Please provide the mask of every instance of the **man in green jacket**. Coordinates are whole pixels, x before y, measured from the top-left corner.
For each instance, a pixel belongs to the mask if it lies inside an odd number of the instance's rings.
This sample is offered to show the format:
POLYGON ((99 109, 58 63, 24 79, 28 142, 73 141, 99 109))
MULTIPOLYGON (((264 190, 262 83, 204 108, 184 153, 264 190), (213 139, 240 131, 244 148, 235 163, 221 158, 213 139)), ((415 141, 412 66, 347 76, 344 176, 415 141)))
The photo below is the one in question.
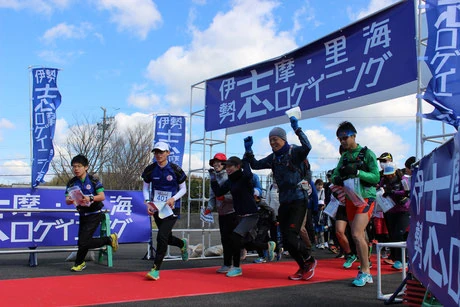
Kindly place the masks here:
POLYGON ((337 185, 344 185, 344 181, 353 181, 355 189, 353 192, 361 198, 361 201, 356 201, 356 197, 353 197, 352 193, 347 193, 346 202, 346 207, 347 215, 351 228, 352 236, 355 242, 358 256, 360 263, 360 270, 357 276, 352 283, 355 286, 361 287, 368 283, 373 283, 372 275, 370 274, 368 241, 366 239, 365 230, 370 220, 374 208, 376 193, 376 185, 380 180, 379 168, 375 154, 371 150, 361 146, 356 141, 356 136, 357 132, 354 126, 350 122, 346 121, 339 124, 336 134, 339 141, 345 151, 342 155, 332 175, 332 182, 337 185))

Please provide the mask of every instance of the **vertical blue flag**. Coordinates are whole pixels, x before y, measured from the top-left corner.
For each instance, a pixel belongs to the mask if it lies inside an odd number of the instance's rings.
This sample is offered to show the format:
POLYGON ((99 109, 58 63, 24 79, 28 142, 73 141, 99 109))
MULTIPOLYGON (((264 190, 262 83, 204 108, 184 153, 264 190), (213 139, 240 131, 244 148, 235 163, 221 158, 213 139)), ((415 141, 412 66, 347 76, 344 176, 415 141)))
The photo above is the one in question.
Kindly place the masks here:
POLYGON ((56 121, 56 111, 61 103, 61 96, 57 86, 57 79, 58 69, 50 68, 37 68, 32 70, 32 143, 33 147, 32 170, 32 187, 34 188, 44 181, 44 177, 49 169, 49 165, 54 156, 53 140, 54 136, 56 121))
POLYGON ((160 141, 168 143, 170 147, 169 161, 174 163, 182 167, 183 157, 185 145, 185 116, 161 115, 157 115, 155 123, 155 134, 154 139, 156 143, 160 141))
POLYGON ((425 118, 442 121, 455 127, 457 130, 460 123, 460 105, 459 101, 460 97, 460 50, 459 45, 460 11, 458 7, 460 1, 444 0, 426 0, 426 10, 428 29, 428 42, 425 55, 427 64, 432 74, 432 77, 426 90, 423 97, 426 101, 435 107, 432 113, 423 115, 425 118))

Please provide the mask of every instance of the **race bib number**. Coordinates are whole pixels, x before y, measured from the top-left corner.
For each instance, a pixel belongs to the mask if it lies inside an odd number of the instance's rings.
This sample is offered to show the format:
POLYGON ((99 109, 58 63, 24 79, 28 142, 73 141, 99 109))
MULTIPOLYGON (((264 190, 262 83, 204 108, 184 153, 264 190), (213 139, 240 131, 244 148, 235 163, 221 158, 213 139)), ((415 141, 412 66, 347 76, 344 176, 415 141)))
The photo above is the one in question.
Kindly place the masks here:
POLYGON ((164 191, 155 190, 154 195, 154 202, 165 202, 170 198, 172 197, 172 192, 164 191))

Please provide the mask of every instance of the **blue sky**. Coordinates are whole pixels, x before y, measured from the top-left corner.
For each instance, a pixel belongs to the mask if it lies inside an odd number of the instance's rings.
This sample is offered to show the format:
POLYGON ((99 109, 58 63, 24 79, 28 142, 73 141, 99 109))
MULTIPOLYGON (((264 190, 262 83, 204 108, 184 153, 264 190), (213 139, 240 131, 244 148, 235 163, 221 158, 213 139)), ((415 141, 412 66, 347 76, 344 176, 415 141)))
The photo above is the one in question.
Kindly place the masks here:
MULTIPOLYGON (((103 106, 109 116, 114 116, 120 128, 126 127, 135 121, 152 121, 152 115, 168 113, 189 116, 191 86, 204 80, 281 55, 321 38, 398 1, 384 0, 291 0, 287 1, 251 0, 176 0, 0 0, 0 183, 30 182, 30 133, 29 66, 59 67, 58 86, 62 96, 62 103, 57 112, 58 119, 55 142, 57 151, 65 139, 68 127, 76 123, 77 119, 88 118, 96 122, 101 121, 103 106)), ((309 157, 315 172, 332 169, 338 160, 335 132, 338 123, 345 119, 353 122, 358 130, 358 142, 369 147, 378 155, 385 151, 391 152, 400 167, 410 155, 415 155, 416 98, 413 95, 361 108, 300 121, 314 147, 309 157)), ((241 134, 228 135, 227 155, 243 155, 243 138, 248 135, 254 135, 256 152, 260 157, 269 153, 268 135, 269 127, 241 134)), ((194 150, 188 151, 188 132, 184 169, 188 169, 189 153, 193 168, 202 166, 203 154, 194 150)), ((441 133, 441 123, 424 120, 424 128, 427 135, 441 133)), ((288 138, 291 143, 297 142, 287 122, 283 127, 289 132, 288 138)), ((438 144, 428 143, 424 148, 426 154, 438 144)), ((201 131, 192 131, 193 138, 201 138, 201 131)), ((223 133, 218 131, 213 137, 221 138, 223 133)), ((432 108, 424 105, 424 111, 428 112, 432 108)), ((446 132, 454 132, 448 126, 446 132)))

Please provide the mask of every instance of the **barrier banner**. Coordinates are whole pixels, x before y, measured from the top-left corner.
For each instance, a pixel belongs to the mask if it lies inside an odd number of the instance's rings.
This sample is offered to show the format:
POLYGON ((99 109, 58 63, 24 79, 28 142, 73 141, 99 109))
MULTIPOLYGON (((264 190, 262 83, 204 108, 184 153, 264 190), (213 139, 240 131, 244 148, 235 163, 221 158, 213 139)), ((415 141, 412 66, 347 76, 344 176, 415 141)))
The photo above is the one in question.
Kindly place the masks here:
POLYGON ((169 144, 171 150, 169 155, 168 160, 182 167, 183 157, 185 145, 185 126, 186 124, 184 116, 162 115, 157 115, 155 122, 155 134, 154 138, 155 142, 163 141, 169 144))
MULTIPOLYGON (((11 248, 45 246, 73 246, 77 245, 79 215, 74 206, 65 204, 65 189, 41 189, 19 188, 0 188, 0 209, 46 209, 51 210, 60 209, 75 210, 71 212, 0 212, 0 248, 11 248)), ((149 242, 151 234, 150 218, 147 213, 143 200, 142 191, 109 191, 104 191, 106 197, 103 210, 107 210, 110 215, 111 223, 111 232, 117 232, 121 243, 128 243, 149 242)), ((97 230, 95 236, 100 235, 97 230)))
POLYGON ((428 31, 428 37, 425 55, 427 64, 430 70, 432 77, 423 96, 426 101, 435 107, 432 113, 423 115, 425 118, 442 121, 455 127, 457 130, 460 123, 460 105, 458 102, 460 95, 460 61, 459 57, 460 53, 460 41, 459 37, 460 23, 460 1, 452 0, 426 0, 426 11, 428 31))
POLYGON ((285 111, 298 106, 302 112, 302 118, 310 118, 371 104, 399 97, 417 92, 417 75, 414 1, 402 1, 310 44, 276 58, 241 69, 206 81, 205 112, 205 131, 211 131, 226 128, 229 134, 285 123, 285 111))
POLYGON ((419 281, 445 306, 460 306, 459 296, 460 290, 460 208, 460 136, 457 132, 454 138, 442 145, 420 160, 419 167, 413 170, 412 178, 410 231, 407 244, 410 269, 419 281))
POLYGON ((48 171, 50 163, 54 156, 53 140, 54 136, 56 121, 56 111, 61 103, 61 96, 57 86, 57 79, 58 69, 50 68, 36 68, 32 70, 32 143, 33 147, 32 168, 32 187, 37 187, 39 184, 44 182, 44 177, 48 171))

